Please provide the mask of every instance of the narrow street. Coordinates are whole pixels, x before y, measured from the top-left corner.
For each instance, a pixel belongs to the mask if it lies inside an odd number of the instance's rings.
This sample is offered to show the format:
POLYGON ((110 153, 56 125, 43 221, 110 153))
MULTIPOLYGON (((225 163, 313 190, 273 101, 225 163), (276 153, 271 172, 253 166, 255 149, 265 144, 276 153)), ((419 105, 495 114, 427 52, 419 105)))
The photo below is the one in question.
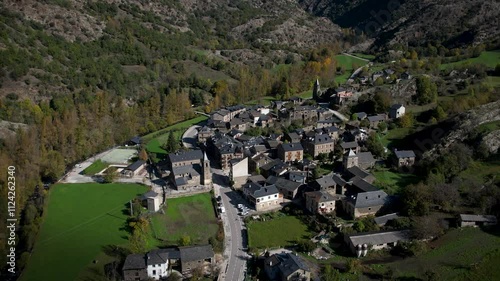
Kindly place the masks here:
POLYGON ((246 229, 242 220, 242 219, 238 214, 237 204, 244 203, 244 200, 237 192, 225 187, 214 184, 217 194, 221 196, 223 205, 225 208, 225 212, 220 215, 224 223, 225 235, 225 246, 224 257, 226 260, 221 269, 221 280, 232 281, 239 281, 244 280, 246 268, 246 261, 249 256, 243 249, 247 247, 247 240, 246 229))

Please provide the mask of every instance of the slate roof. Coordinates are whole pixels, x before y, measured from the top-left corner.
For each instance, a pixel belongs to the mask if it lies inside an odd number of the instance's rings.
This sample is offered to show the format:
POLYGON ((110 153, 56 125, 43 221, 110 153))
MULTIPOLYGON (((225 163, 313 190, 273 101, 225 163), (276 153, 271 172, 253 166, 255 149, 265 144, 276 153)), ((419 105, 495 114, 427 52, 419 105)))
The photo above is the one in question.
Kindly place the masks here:
POLYGON ((144 254, 132 254, 127 256, 123 266, 123 270, 143 269, 147 268, 146 267, 146 260, 144 254))
POLYGON ((277 148, 280 143, 279 141, 275 140, 266 140, 266 142, 267 146, 271 149, 277 148))
POLYGON ((301 136, 295 132, 291 132, 287 134, 288 138, 292 140, 293 141, 291 142, 296 141, 301 139, 301 136))
POLYGON ((410 239, 410 230, 402 230, 400 231, 377 232, 375 233, 360 233, 349 236, 350 244, 351 242, 354 246, 366 244, 371 245, 377 245, 396 242, 401 241, 405 241, 410 239))
POLYGON ((396 110, 402 107, 405 107, 401 104, 395 104, 391 106, 391 109, 396 110))
POLYGON ((328 176, 324 176, 320 178, 319 178, 315 181, 317 185, 318 185, 322 188, 328 188, 326 187, 336 186, 337 183, 336 182, 333 178, 332 176, 326 175, 328 176))
POLYGON ((318 144, 333 143, 333 141, 329 135, 327 134, 316 134, 313 139, 314 144, 318 144))
POLYGON ((179 247, 180 254, 180 258, 182 262, 187 262, 201 260, 214 257, 214 253, 211 245, 200 245, 202 246, 197 246, 179 247))
POLYGON ((313 197, 314 200, 319 203, 324 202, 328 202, 338 200, 339 200, 344 196, 338 195, 335 196, 325 191, 313 191, 311 192, 305 192, 306 196, 311 197, 313 197))
POLYGON ((141 138, 138 136, 134 136, 134 137, 130 139, 130 142, 137 144, 140 144, 141 142, 141 138))
POLYGON ((248 183, 249 182, 253 182, 259 184, 264 184, 266 182, 266 178, 263 176, 259 174, 260 175, 254 175, 247 178, 248 183))
POLYGON ((410 150, 395 150, 394 152, 396 156, 398 159, 403 158, 412 158, 416 157, 414 151, 410 150))
POLYGON ((371 122, 381 121, 385 120, 385 116, 381 115, 377 115, 373 116, 368 116, 367 119, 371 122))
POLYGON ((385 225, 388 221, 400 218, 397 214, 398 213, 393 213, 382 216, 376 217, 375 216, 374 220, 377 224, 381 226, 385 225))
POLYGON ((289 276, 296 271, 300 269, 307 271, 309 271, 309 269, 307 265, 302 261, 302 259, 295 255, 291 254, 287 254, 288 258, 283 259, 279 265, 279 270, 281 271, 282 275, 287 277, 289 276))
POLYGON ((279 189, 283 189, 289 191, 294 191, 300 187, 301 185, 301 183, 274 176, 270 176, 266 181, 268 183, 274 185, 279 189))
POLYGON ((147 192, 142 195, 143 198, 154 198, 159 195, 157 194, 159 193, 154 192, 156 191, 151 190, 147 192))
POLYGON ((199 175, 199 173, 193 166, 195 165, 184 165, 186 166, 182 166, 174 167, 172 168, 172 172, 174 175, 178 175, 190 173, 193 176, 199 175))
POLYGON ((254 198, 258 198, 266 196, 273 195, 279 193, 279 192, 275 185, 272 185, 262 186, 256 183, 250 182, 243 186, 243 188, 247 189, 250 195, 251 194, 254 198))
POLYGON ((347 169, 347 170, 351 175, 356 176, 362 179, 365 178, 370 175, 369 173, 363 170, 357 166, 354 166, 347 169))
POLYGON ((174 153, 170 153, 168 156, 171 162, 172 163, 181 162, 185 161, 198 160, 203 158, 203 152, 200 150, 189 150, 187 151, 183 151, 174 153))
POLYGON ((325 127, 321 129, 326 133, 332 132, 336 132, 340 130, 335 126, 328 126, 330 127, 325 127))
POLYGON ((365 192, 374 191, 380 190, 379 189, 371 184, 360 178, 356 178, 353 182, 352 184, 355 188, 356 187, 365 192))
POLYGON ((347 182, 343 180, 340 176, 333 174, 335 175, 332 175, 333 180, 335 181, 337 185, 342 186, 348 185, 347 184, 347 182))
POLYGON ((164 249, 156 249, 149 251, 146 255, 146 261, 147 265, 151 265, 164 264, 168 261, 169 257, 168 252, 163 250, 164 249))
POLYGON ((364 112, 358 112, 356 113, 355 113, 360 120, 366 118, 367 116, 368 115, 364 112))
POLYGON ((464 214, 460 214, 460 217, 461 221, 478 222, 486 222, 495 223, 497 222, 497 218, 495 216, 491 215, 478 215, 464 214))
POLYGON ((139 160, 131 164, 124 169, 129 170, 136 172, 134 171, 138 170, 142 165, 144 165, 146 162, 142 160, 139 160))
POLYGON ((375 190, 377 191, 362 192, 357 194, 353 196, 351 196, 350 200, 353 201, 355 209, 356 208, 361 208, 372 207, 381 206, 385 204, 388 196, 384 191, 380 190, 375 190))
POLYGON ((296 151, 303 150, 303 148, 301 144, 299 143, 283 143, 281 144, 280 144, 285 152, 292 151, 296 151))
POLYGON ((279 165, 285 164, 279 159, 275 159, 260 167, 261 170, 270 170, 279 165))
POLYGON ((309 267, 303 262, 301 258, 293 254, 287 253, 283 253, 279 254, 275 254, 266 259, 265 262, 266 266, 275 267, 276 265, 278 269, 281 276, 285 277, 287 280, 289 276, 298 270, 301 269, 305 271, 309 271, 309 267))
POLYGON ((340 144, 343 149, 350 149, 355 148, 359 146, 357 142, 355 141, 351 142, 344 142, 340 144))
POLYGON ((182 186, 187 184, 188 182, 188 180, 187 179, 183 177, 178 177, 180 178, 175 178, 175 182, 176 186, 182 186))
POLYGON ((371 152, 361 152, 357 154, 358 158, 358 163, 374 163, 375 161, 375 160, 371 152))

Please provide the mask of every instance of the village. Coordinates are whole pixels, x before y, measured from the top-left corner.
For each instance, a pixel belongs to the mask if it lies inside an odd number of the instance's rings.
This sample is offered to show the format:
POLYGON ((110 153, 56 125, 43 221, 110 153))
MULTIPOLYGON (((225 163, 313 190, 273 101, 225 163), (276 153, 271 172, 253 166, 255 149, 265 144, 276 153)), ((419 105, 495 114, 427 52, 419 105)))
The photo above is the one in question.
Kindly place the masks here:
MULTIPOLYGON (((195 145, 172 153, 151 167, 166 184, 144 194, 145 206, 152 212, 158 211, 169 202, 165 195, 173 192, 188 194, 194 190, 214 190, 217 214, 231 228, 235 220, 240 222, 243 230, 245 222, 261 219, 262 215, 285 209, 304 210, 307 215, 324 217, 339 232, 355 227, 357 221, 374 224, 377 231, 346 233, 341 247, 352 257, 364 257, 370 252, 395 246, 415 239, 410 229, 397 223, 406 219, 399 214, 399 200, 397 194, 389 194, 376 184, 376 178, 371 172, 377 165, 398 174, 411 174, 418 161, 417 152, 410 150, 383 147, 384 158, 369 149, 367 143, 371 136, 373 142, 374 132, 384 133, 390 124, 397 124, 406 114, 404 104, 393 104, 384 114, 370 115, 363 112, 352 112, 350 118, 336 110, 345 105, 355 102, 355 91, 344 88, 333 88, 322 91, 318 79, 314 83, 312 99, 293 97, 287 100, 273 101, 269 106, 257 105, 246 106, 240 105, 223 108, 211 113, 209 119, 199 126, 195 126, 195 145), (220 195, 235 192, 246 201, 237 205, 232 199, 225 204, 220 195)), ((192 270, 201 264, 205 273, 212 271, 215 265, 214 252, 210 245, 194 246, 153 250, 144 255, 129 255, 122 270, 125 280, 141 280, 146 277, 157 279, 170 275, 174 268, 186 276, 190 276, 192 270), (186 265, 183 261, 195 263, 186 265), (182 266, 177 268, 180 259, 182 266)), ((270 280, 315 280, 306 262, 292 250, 271 253, 248 248, 247 238, 243 237, 238 241, 248 254, 263 258, 263 269, 270 280)), ((496 225, 495 216, 463 214, 455 218, 458 226, 496 225)), ((328 244, 328 230, 322 229, 315 238, 314 256, 319 260, 331 257, 333 253, 328 244)), ((219 274, 229 280, 237 277, 226 277, 228 264, 235 257, 231 257, 219 274)), ((226 239, 237 240, 230 233, 226 233, 226 239)), ((140 139, 135 139, 131 144, 140 145, 140 139)), ((245 236, 249 234, 243 231, 237 235, 245 236)), ((408 79, 409 74, 404 73, 403 78, 408 79)))

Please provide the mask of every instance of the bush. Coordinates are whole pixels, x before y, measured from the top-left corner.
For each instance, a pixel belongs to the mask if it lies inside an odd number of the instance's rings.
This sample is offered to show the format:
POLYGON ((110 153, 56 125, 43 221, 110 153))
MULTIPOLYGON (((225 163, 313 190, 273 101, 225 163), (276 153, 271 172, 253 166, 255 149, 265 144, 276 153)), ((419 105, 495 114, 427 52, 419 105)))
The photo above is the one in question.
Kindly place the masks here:
POLYGON ((313 251, 316 247, 315 243, 308 239, 303 239, 299 241, 298 242, 298 251, 301 252, 307 253, 313 251))
POLYGON ((409 242, 404 241, 400 242, 393 248, 392 252, 394 255, 398 255, 404 257, 411 257, 420 255, 426 252, 427 251, 427 247, 425 243, 417 240, 413 240, 415 241, 407 241, 409 242))

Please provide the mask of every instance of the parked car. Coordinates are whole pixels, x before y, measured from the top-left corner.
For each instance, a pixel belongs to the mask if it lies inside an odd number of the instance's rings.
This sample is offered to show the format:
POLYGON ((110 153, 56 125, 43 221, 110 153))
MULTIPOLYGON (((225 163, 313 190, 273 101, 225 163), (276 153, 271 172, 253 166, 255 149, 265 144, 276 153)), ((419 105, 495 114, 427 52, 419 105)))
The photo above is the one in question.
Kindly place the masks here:
POLYGON ((243 204, 239 204, 236 206, 240 209, 243 209, 244 205, 243 207, 243 204))

